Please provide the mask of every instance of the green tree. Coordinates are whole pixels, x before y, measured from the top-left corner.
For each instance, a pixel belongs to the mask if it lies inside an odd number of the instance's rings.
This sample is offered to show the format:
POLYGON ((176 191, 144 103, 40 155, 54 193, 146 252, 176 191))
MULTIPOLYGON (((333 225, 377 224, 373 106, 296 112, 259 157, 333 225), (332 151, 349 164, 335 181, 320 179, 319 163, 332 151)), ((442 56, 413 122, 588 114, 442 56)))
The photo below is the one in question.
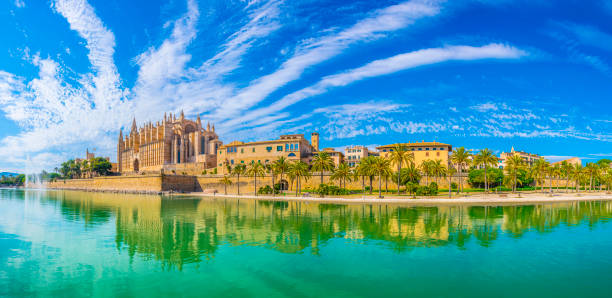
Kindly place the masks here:
POLYGON ((530 174, 535 178, 536 182, 537 183, 535 184, 540 183, 541 187, 541 191, 544 192, 544 180, 546 177, 550 163, 545 160, 542 157, 534 162, 530 169, 530 174))
POLYGON ((423 174, 426 178, 426 185, 428 185, 429 181, 429 177, 433 175, 432 172, 433 172, 432 169, 433 168, 431 159, 430 161, 428 158, 427 160, 423 160, 421 163, 420 168, 422 170, 423 174))
POLYGON ((373 188, 373 179, 376 174, 375 170, 374 169, 377 157, 373 156, 368 156, 368 157, 361 159, 360 163, 359 164, 360 174, 364 177, 368 176, 369 180, 369 190, 370 194, 372 194, 373 188))
POLYGON ((282 183, 284 173, 288 171, 290 164, 288 160, 285 157, 281 156, 276 160, 272 163, 272 167, 276 172, 280 174, 280 180, 282 183))
POLYGON ((431 169, 430 169, 435 179, 436 184, 439 184, 439 178, 441 177, 445 177, 446 175, 447 170, 446 165, 442 164, 442 161, 438 159, 432 161, 430 165, 431 169))
POLYGON ((320 172, 320 176, 321 182, 319 183, 323 184, 323 175, 324 171, 331 171, 333 170, 335 166, 333 161, 327 152, 318 152, 314 157, 312 161, 312 170, 320 172))
POLYGON ((107 159, 100 157, 96 157, 94 158, 88 162, 89 166, 89 171, 92 171, 96 173, 101 176, 105 176, 109 174, 111 169, 112 169, 112 165, 107 159))
POLYGON ((246 174, 246 166, 243 164, 238 164, 230 171, 232 176, 236 176, 237 178, 237 183, 236 181, 237 187, 237 194, 240 195, 240 176, 246 174))
POLYGON ((266 172, 264 165, 259 162, 252 162, 247 168, 245 173, 249 176, 254 178, 254 195, 257 196, 257 178, 258 176, 263 177, 265 174, 265 170, 266 172))
POLYGON ((406 147, 400 144, 396 144, 391 150, 388 157, 392 165, 396 165, 397 169, 397 190, 398 196, 400 193, 400 185, 402 185, 400 179, 401 175, 400 175, 402 167, 406 165, 414 163, 414 153, 406 151, 406 147))
POLYGON ((560 166, 561 176, 565 178, 566 179, 566 183, 565 187, 566 189, 566 193, 569 192, 569 182, 571 178, 573 167, 573 165, 572 164, 567 162, 568 161, 563 161, 560 166))
POLYGON ((490 150, 486 148, 482 150, 475 156, 474 157, 474 163, 477 165, 482 165, 484 168, 484 180, 485 192, 489 191, 488 190, 487 171, 488 167, 497 163, 498 159, 491 150, 490 150))
POLYGON ((291 176, 295 177, 296 181, 296 198, 298 195, 298 193, 301 193, 301 179, 303 179, 308 180, 311 176, 310 172, 308 168, 308 165, 302 161, 297 161, 291 164, 290 164, 288 172, 291 176))
POLYGON ((526 165, 522 157, 518 155, 513 155, 506 160, 506 165, 504 169, 507 174, 509 177, 511 184, 512 188, 512 192, 516 192, 517 182, 518 175, 520 170, 526 169, 526 165))
POLYGON ((348 164, 343 162, 336 168, 331 176, 331 180, 335 180, 339 181, 341 189, 342 188, 346 188, 346 180, 350 181, 351 171, 351 170, 348 164))
MULTIPOLYGON (((462 175, 464 166, 467 167, 470 163, 472 156, 471 151, 467 150, 463 147, 459 147, 454 149, 451 155, 451 162, 457 165, 459 174, 460 173, 462 175)), ((463 192, 464 188, 463 187, 463 179, 460 179, 459 184, 460 192, 463 192)))
POLYGON ((371 171, 376 174, 379 178, 378 184, 379 198, 382 198, 382 187, 381 183, 382 179, 383 176, 390 171, 390 161, 387 159, 379 157, 374 157, 373 159, 371 171))
POLYGON ((227 175, 224 175, 224 176, 219 182, 224 185, 224 194, 227 195, 227 186, 232 184, 231 178, 230 180, 227 175))
POLYGON ((592 191, 593 187, 593 177, 597 175, 599 168, 599 166, 595 163, 587 163, 586 167, 585 168, 586 173, 589 175, 589 191, 592 191))

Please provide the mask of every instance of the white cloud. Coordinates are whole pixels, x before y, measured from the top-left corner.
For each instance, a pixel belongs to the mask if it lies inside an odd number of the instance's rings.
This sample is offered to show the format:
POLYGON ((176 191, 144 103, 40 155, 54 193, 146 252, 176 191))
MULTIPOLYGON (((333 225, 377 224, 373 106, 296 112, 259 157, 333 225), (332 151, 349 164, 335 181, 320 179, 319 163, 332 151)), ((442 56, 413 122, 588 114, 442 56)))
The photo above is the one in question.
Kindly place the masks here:
POLYGON ((200 14, 196 2, 192 0, 188 1, 188 12, 178 20, 174 24, 171 36, 162 43, 159 47, 150 49, 135 59, 140 68, 137 82, 134 88, 133 98, 138 119, 159 119, 164 112, 158 108, 163 105, 167 111, 176 111, 183 108, 188 114, 198 114, 218 105, 233 94, 234 90, 231 85, 221 83, 221 79, 239 66, 243 56, 251 47, 255 41, 269 35, 280 27, 278 20, 279 8, 279 1, 270 1, 258 7, 253 4, 248 6, 249 12, 249 21, 236 32, 229 36, 225 44, 221 46, 220 52, 202 63, 199 67, 193 68, 185 67, 192 58, 187 52, 187 47, 195 38, 197 34, 197 20, 200 14))
POLYGON ((25 2, 22 0, 15 0, 14 3, 15 6, 19 8, 22 8, 26 6, 25 2))
MULTIPOLYGON (((526 52, 511 46, 499 44, 491 44, 480 47, 464 46, 448 46, 441 48, 437 48, 425 49, 397 55, 389 58, 377 60, 360 67, 337 74, 325 77, 317 83, 313 85, 294 92, 285 96, 278 101, 267 107, 258 109, 250 112, 234 121, 227 121, 226 126, 233 127, 230 125, 243 125, 248 121, 261 118, 266 115, 279 111, 305 99, 322 94, 333 88, 338 87, 345 86, 354 82, 369 78, 385 75, 421 66, 457 60, 500 59, 517 59, 526 55, 526 52)), ((496 108, 490 107, 485 104, 483 108, 496 108)))
POLYGON ((223 101, 218 110, 211 116, 223 119, 231 118, 260 102, 274 91, 288 83, 299 78, 306 69, 334 57, 353 44, 379 38, 382 34, 404 28, 421 18, 435 15, 439 13, 438 1, 429 1, 413 0, 384 8, 376 11, 368 17, 337 33, 332 33, 316 39, 305 41, 297 47, 293 56, 282 64, 275 72, 257 79, 235 96, 223 101))
POLYGON ((53 10, 66 18, 71 29, 77 32, 85 41, 85 45, 89 52, 88 57, 91 67, 91 72, 75 78, 66 78, 62 67, 55 61, 49 58, 42 58, 37 55, 27 55, 26 59, 39 69, 38 77, 28 82, 23 78, 4 72, 0 72, 0 102, 7 118, 17 122, 24 130, 21 134, 5 137, 0 143, 0 155, 10 156, 16 161, 23 161, 25 156, 46 150, 57 148, 65 149, 66 145, 81 142, 90 142, 108 150, 113 146, 107 135, 110 132, 115 132, 120 125, 126 121, 128 112, 123 101, 124 92, 121 88, 119 77, 113 59, 115 42, 113 35, 95 14, 93 8, 84 1, 71 1, 59 0, 52 3, 53 10), (75 84, 67 83, 75 80, 75 84))

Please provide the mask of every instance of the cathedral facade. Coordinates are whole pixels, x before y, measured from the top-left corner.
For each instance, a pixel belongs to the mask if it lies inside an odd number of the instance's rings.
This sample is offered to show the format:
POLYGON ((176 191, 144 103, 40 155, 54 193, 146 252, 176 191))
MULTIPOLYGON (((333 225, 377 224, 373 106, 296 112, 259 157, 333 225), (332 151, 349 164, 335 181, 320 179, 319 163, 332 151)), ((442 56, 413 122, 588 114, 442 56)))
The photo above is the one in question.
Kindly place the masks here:
POLYGON ((196 121, 186 120, 182 111, 178 119, 175 114, 165 115, 162 122, 153 123, 149 122, 139 129, 134 118, 130 133, 125 135, 120 131, 117 149, 118 171, 122 174, 130 174, 148 172, 170 172, 186 174, 198 174, 203 170, 215 167, 217 160, 217 149, 223 144, 215 132, 215 128, 209 124, 203 129, 199 115, 196 121))

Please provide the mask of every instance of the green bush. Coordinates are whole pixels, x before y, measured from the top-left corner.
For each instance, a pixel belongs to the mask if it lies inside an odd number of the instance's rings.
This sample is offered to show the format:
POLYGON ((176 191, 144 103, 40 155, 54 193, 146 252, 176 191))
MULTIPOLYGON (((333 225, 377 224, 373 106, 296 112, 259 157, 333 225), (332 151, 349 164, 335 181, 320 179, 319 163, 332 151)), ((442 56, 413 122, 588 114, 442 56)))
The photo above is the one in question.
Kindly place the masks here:
POLYGON ((455 190, 458 189, 458 184, 454 182, 452 182, 451 185, 451 189, 455 190))
MULTIPOLYGON (((487 182, 491 188, 502 185, 504 178, 504 174, 502 170, 497 168, 487 168, 487 182)), ((471 169, 468 175, 468 183, 473 187, 484 188, 485 183, 484 182, 484 169, 471 169)))
POLYGON ((268 185, 263 186, 265 187, 260 187, 258 191, 258 194, 271 194, 273 193, 273 189, 268 185))
POLYGON ((437 195, 438 193, 438 186, 436 182, 431 182, 429 186, 430 194, 431 195, 437 195))
POLYGON ((314 192, 320 195, 347 195, 351 193, 348 190, 334 185, 320 184, 318 188, 314 192))
POLYGON ((416 193, 416 192, 419 187, 418 183, 413 182, 409 182, 405 184, 406 186, 406 190, 409 194, 416 193))

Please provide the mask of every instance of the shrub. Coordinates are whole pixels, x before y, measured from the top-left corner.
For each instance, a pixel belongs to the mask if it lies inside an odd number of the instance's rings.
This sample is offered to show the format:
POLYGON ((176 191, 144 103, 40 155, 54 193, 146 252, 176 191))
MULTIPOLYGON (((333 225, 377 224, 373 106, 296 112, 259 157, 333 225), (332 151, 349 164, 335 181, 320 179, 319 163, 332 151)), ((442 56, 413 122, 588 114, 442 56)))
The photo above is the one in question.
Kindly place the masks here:
POLYGON ((370 186, 365 186, 365 191, 370 191, 370 186))
POLYGON ((320 195, 347 195, 351 193, 348 190, 334 185, 320 184, 318 188, 316 190, 315 188, 315 193, 319 194, 320 195))
MULTIPOLYGON (((496 168, 487 168, 487 181, 490 187, 495 187, 503 184, 504 177, 503 170, 496 168)), ((484 169, 471 169, 468 175, 468 183, 473 187, 484 188, 484 169)))
POLYGON ((436 182, 431 182, 429 186, 430 194, 431 195, 437 195, 438 193, 438 186, 436 182))
POLYGON ((214 168, 213 170, 213 174, 217 174, 217 168, 214 168))
POLYGON ((418 183, 413 182, 409 182, 407 183, 406 184, 406 190, 409 194, 416 193, 416 192, 419 187, 418 183))
POLYGON ((268 185, 263 186, 265 187, 260 187, 258 191, 258 194, 272 194, 273 192, 272 188, 268 185))
POLYGON ((458 189, 458 184, 456 182, 452 182, 451 185, 451 189, 455 190, 458 189))
POLYGON ((207 173, 207 172, 205 169, 203 172, 202 170, 202 175, 206 175, 207 173))

